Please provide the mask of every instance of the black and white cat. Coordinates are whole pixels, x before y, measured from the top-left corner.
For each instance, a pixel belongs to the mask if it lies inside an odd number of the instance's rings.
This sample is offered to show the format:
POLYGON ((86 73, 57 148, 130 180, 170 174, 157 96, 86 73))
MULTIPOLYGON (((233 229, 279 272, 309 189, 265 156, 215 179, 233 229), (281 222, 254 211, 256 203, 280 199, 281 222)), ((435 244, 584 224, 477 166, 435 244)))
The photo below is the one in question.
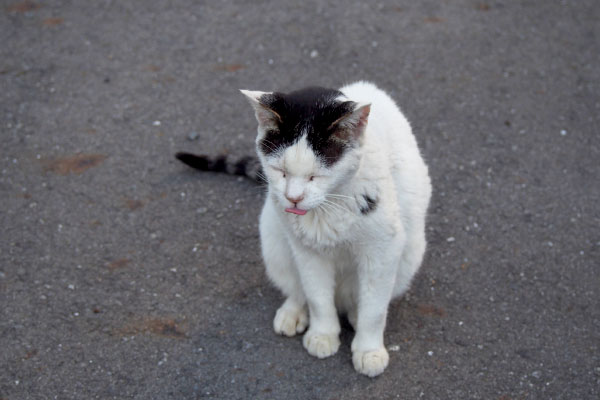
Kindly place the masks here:
POLYGON ((224 157, 215 159, 183 153, 176 154, 180 160, 196 168, 264 178, 268 184, 268 193, 260 218, 262 252, 268 276, 287 298, 277 311, 273 323, 275 332, 289 337, 304 332, 303 343, 308 353, 321 359, 335 354, 340 344, 339 314, 346 314, 356 333, 351 346, 354 367, 358 372, 372 377, 382 373, 390 361, 383 338, 388 306, 391 300, 405 292, 421 263, 426 246, 425 221, 431 193, 430 179, 409 124, 394 102, 387 94, 370 83, 358 82, 337 90, 313 87, 289 93, 242 91, 253 106, 258 122, 256 148, 262 172, 248 158, 231 165, 224 157))

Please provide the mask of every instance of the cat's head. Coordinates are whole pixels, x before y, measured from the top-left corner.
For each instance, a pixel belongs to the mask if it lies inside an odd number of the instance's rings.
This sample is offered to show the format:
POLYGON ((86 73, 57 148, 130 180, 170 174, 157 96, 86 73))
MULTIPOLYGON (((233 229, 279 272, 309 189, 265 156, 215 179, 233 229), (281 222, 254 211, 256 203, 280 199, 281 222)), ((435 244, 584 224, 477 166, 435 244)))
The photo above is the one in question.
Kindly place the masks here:
POLYGON ((241 91, 251 102, 259 125, 256 142, 257 152, 260 159, 272 193, 286 211, 302 215, 326 201, 329 195, 334 194, 336 188, 355 174, 359 167, 364 133, 371 105, 356 103, 346 98, 340 91, 329 89, 313 87, 285 94, 275 92, 241 91))

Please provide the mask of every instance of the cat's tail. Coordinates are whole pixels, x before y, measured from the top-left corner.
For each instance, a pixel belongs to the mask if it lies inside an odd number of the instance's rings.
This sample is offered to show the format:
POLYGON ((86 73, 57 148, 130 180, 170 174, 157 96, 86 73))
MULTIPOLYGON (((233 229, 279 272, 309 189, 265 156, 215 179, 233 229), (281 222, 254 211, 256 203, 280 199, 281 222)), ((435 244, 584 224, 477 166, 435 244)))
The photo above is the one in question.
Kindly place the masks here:
POLYGON ((221 155, 213 157, 205 155, 199 155, 183 152, 179 152, 174 156, 185 164, 193 168, 203 171, 219 172, 246 177, 256 182, 263 183, 266 181, 259 161, 256 157, 247 156, 233 161, 228 160, 227 155, 221 155))

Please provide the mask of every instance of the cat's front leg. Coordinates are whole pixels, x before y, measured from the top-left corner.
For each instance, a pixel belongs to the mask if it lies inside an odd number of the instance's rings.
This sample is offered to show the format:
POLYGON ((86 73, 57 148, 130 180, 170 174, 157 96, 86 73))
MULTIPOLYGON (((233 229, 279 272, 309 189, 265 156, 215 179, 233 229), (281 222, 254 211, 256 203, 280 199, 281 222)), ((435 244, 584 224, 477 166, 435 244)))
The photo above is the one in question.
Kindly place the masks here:
POLYGON ((401 243, 391 243, 384 247, 376 248, 364 248, 359 251, 358 282, 358 301, 355 326, 356 333, 351 346, 353 363, 356 370, 361 373, 371 377, 381 374, 387 366, 389 361, 389 355, 385 348, 383 339, 388 306, 391 299, 395 281, 397 266, 400 261, 400 255, 401 243))
POLYGON ((305 331, 308 324, 308 316, 305 297, 302 289, 300 280, 283 227, 269 199, 268 199, 263 209, 260 220, 261 247, 268 277, 282 292, 286 296, 286 300, 277 311, 273 321, 273 328, 276 333, 290 337, 305 331))
POLYGON ((310 250, 303 248, 294 248, 301 282, 308 306, 310 319, 309 328, 303 338, 303 344, 309 354, 321 358, 329 357, 337 352, 340 344, 339 336, 340 330, 340 324, 334 302, 335 284, 335 271, 333 261, 310 250))

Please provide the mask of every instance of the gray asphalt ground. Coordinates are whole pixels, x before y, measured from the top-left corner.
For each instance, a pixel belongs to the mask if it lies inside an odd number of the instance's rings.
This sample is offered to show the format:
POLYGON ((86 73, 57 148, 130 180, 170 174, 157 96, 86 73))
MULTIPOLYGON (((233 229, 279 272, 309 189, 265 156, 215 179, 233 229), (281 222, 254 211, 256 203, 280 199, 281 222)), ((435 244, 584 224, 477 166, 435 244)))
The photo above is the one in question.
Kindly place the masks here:
POLYGON ((600 394, 600 95, 600 3, 596 1, 523 1, 491 0, 342 2, 308 1, 32 1, 2 0, 0 10, 0 399, 366 399, 598 399, 600 394), (260 258, 257 225, 264 189, 240 178, 195 172, 173 160, 177 150, 238 155, 252 154, 255 126, 252 110, 236 89, 289 90, 312 84, 334 87, 359 79, 372 80, 395 97, 412 124, 430 168, 435 190, 429 217, 427 257, 408 295, 391 304, 385 340, 392 358, 385 374, 373 380, 354 373, 349 348, 353 333, 346 325, 339 354, 323 361, 307 355, 299 339, 274 335, 270 324, 282 297, 267 281, 260 258))

